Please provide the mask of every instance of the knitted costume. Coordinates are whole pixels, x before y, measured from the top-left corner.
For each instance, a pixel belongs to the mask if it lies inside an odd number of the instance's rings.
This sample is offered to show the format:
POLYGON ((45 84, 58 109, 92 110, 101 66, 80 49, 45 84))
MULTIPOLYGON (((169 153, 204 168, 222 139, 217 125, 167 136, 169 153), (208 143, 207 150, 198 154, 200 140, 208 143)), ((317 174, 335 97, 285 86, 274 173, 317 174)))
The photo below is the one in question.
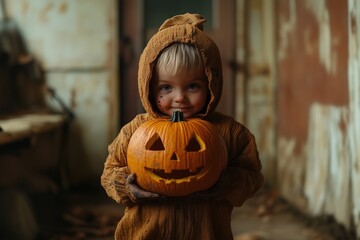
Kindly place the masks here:
POLYGON ((231 214, 234 206, 240 206, 262 186, 264 180, 261 171, 261 165, 254 137, 248 129, 230 117, 215 111, 221 96, 223 80, 220 54, 216 45, 203 31, 202 25, 206 20, 198 14, 182 14, 166 20, 155 35, 149 41, 141 56, 139 64, 138 83, 141 100, 146 113, 137 115, 133 120, 122 128, 119 134, 109 147, 109 152, 101 179, 101 183, 108 195, 117 202, 126 206, 124 215, 118 224, 115 234, 115 239, 133 240, 140 239, 192 240, 233 239, 231 228, 231 214), (130 139, 135 130, 145 121, 162 116, 156 109, 155 104, 150 101, 149 92, 149 87, 157 57, 163 49, 176 42, 193 44, 200 51, 205 67, 205 73, 209 82, 210 98, 205 113, 194 116, 202 118, 212 123, 218 128, 226 143, 228 150, 228 165, 221 180, 221 187, 215 197, 209 198, 186 196, 180 199, 176 198, 168 198, 164 200, 138 202, 126 186, 126 178, 130 174, 127 164, 127 147, 130 139))

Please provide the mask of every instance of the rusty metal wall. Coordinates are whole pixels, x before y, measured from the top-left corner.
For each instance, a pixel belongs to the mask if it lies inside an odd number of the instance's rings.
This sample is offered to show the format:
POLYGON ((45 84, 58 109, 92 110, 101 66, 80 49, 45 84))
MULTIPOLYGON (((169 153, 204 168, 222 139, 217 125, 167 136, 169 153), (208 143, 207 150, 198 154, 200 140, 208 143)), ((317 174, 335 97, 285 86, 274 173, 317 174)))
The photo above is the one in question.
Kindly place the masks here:
MULTIPOLYGON (((30 51, 42 64, 45 69, 47 85, 55 89, 57 93, 75 114, 75 118, 71 125, 69 157, 70 177, 72 182, 78 182, 93 177, 98 178, 102 170, 104 161, 107 154, 107 146, 118 132, 118 93, 117 60, 118 56, 117 45, 117 0, 39 0, 35 1, 25 0, 11 1, 7 0, 6 5, 9 16, 16 21, 25 38, 30 51)), ((55 109, 60 109, 56 102, 49 99, 48 103, 55 109)))
POLYGON ((276 85, 275 52, 275 11, 275 0, 237 0, 237 28, 236 77, 235 90, 236 88, 235 109, 235 116, 237 120, 245 124, 252 132, 255 136, 263 166, 263 171, 268 182, 274 184, 276 180, 276 85))
POLYGON ((332 215, 348 229, 355 228, 360 237, 360 179, 359 175, 360 153, 359 147, 360 139, 360 95, 360 54, 359 50, 360 42, 359 28, 360 24, 360 2, 355 0, 344 1, 330 0, 278 0, 276 10, 278 14, 277 25, 277 31, 278 44, 277 49, 278 89, 278 159, 277 166, 278 186, 285 197, 302 209, 315 216, 326 214, 332 215))
POLYGON ((351 197, 351 210, 354 221, 355 229, 359 238, 360 236, 360 162, 360 89, 360 3, 356 0, 348 0, 348 20, 349 28, 348 26, 349 46, 348 78, 349 100, 349 104, 348 108, 349 114, 349 121, 347 130, 348 136, 347 136, 350 166, 351 197))

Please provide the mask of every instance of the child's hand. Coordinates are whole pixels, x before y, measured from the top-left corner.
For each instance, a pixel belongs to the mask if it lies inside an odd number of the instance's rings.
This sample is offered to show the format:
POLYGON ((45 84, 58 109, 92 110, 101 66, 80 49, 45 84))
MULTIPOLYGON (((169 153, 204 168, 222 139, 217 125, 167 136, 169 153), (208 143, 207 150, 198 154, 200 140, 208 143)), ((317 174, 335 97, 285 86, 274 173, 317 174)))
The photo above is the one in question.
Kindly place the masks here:
POLYGON ((136 175, 133 173, 128 176, 126 181, 126 185, 131 192, 138 201, 145 200, 153 200, 162 198, 163 197, 159 194, 146 191, 140 188, 136 183, 136 175))

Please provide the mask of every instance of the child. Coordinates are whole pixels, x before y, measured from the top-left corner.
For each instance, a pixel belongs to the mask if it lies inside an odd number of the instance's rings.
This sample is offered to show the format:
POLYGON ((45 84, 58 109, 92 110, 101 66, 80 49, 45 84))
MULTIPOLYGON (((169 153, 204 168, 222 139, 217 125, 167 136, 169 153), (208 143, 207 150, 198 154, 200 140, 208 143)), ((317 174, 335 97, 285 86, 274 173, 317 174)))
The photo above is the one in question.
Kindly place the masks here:
POLYGON ((254 137, 247 128, 230 117, 214 111, 221 97, 222 85, 222 71, 220 54, 216 45, 202 30, 202 25, 206 20, 197 14, 176 15, 164 22, 157 33, 153 36, 142 53, 139 64, 138 80, 140 97, 146 112, 135 117, 132 121, 122 128, 118 136, 109 147, 109 154, 106 160, 101 182, 108 195, 117 202, 126 206, 124 215, 118 224, 114 238, 127 240, 142 239, 192 240, 233 239, 231 227, 231 214, 234 206, 240 206, 262 186, 264 180, 261 171, 261 163, 259 159, 254 137), (172 112, 179 109, 184 113, 185 118, 196 117, 201 118, 210 122, 217 127, 225 141, 228 149, 228 166, 219 180, 211 189, 179 198, 164 197, 158 194, 145 191, 136 184, 136 176, 129 171, 126 157, 129 140, 136 129, 147 120, 164 116, 171 116, 172 112))

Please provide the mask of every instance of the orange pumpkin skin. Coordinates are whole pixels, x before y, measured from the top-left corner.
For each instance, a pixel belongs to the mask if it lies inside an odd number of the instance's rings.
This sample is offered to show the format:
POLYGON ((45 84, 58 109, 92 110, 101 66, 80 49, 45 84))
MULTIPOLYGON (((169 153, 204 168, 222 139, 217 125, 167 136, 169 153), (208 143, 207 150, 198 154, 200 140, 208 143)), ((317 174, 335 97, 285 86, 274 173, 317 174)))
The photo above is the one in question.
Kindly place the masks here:
POLYGON ((218 131, 212 124, 206 121, 196 118, 189 119, 185 121, 172 122, 167 118, 158 118, 144 123, 136 130, 131 138, 128 146, 127 155, 128 166, 131 172, 136 174, 136 179, 139 186, 148 191, 168 196, 185 196, 192 193, 208 189, 216 183, 222 171, 226 168, 227 162, 227 148, 225 143, 218 131))

